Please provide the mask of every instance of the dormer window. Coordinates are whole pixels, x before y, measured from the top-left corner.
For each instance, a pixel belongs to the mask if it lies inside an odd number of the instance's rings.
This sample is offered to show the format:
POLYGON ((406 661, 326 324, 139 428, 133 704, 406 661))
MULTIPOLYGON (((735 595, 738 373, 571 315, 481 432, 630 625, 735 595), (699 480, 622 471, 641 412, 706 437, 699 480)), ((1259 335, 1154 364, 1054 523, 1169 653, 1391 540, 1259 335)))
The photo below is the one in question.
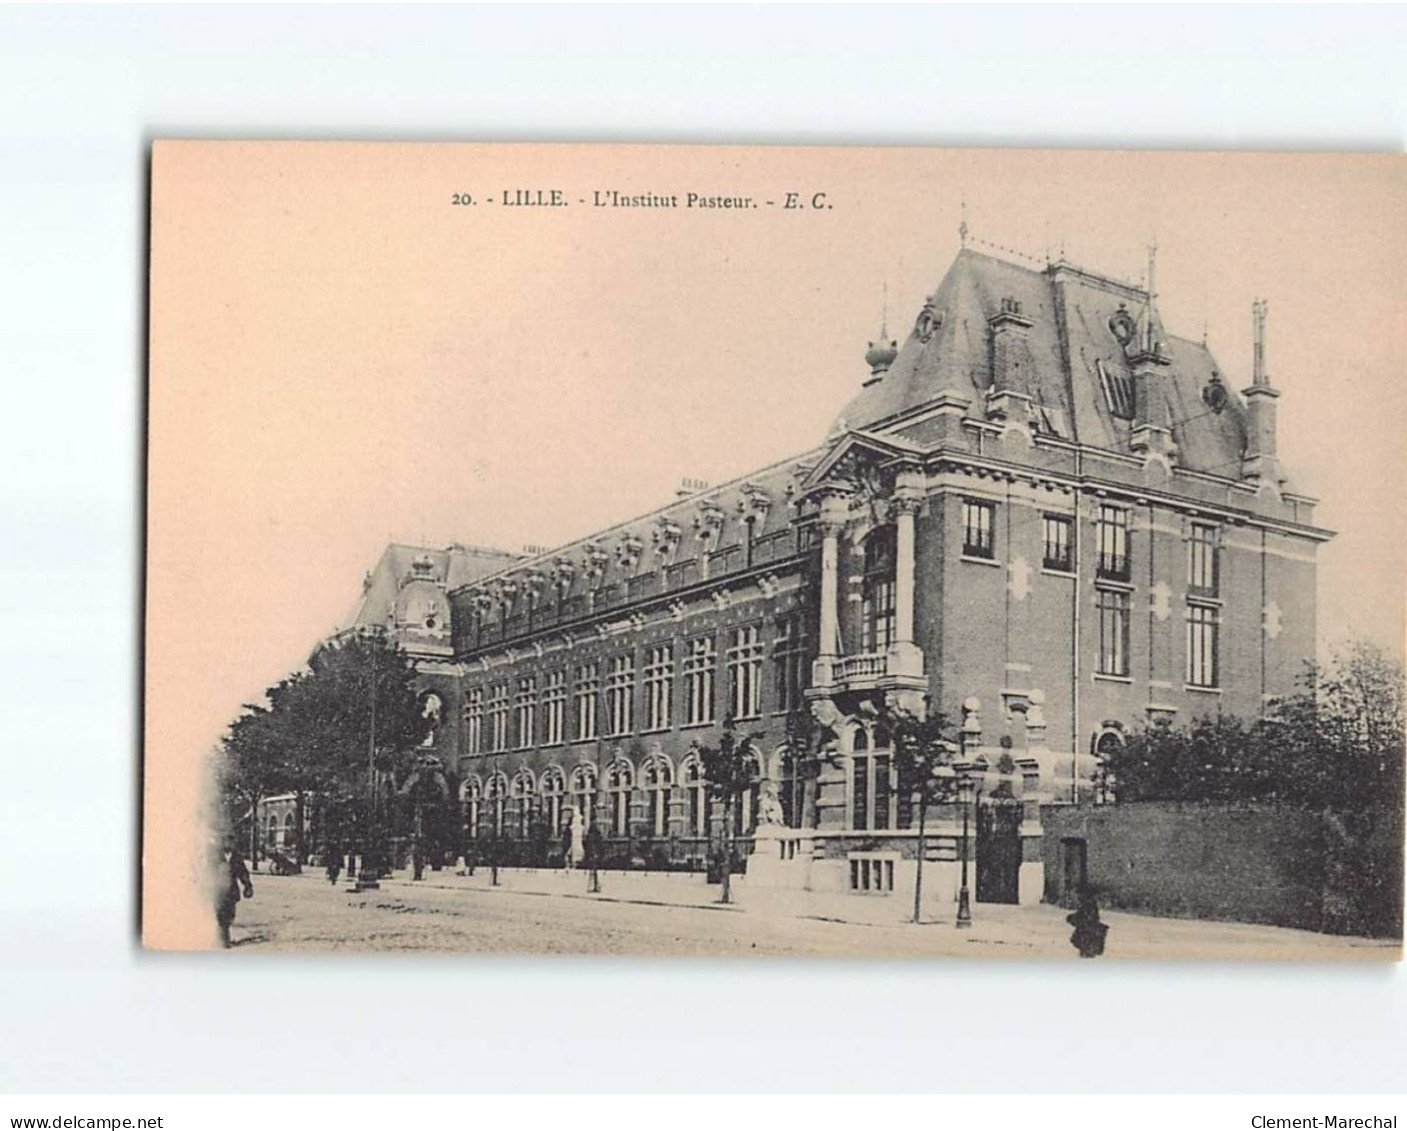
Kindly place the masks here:
POLYGON ((1135 415, 1135 403, 1132 378, 1126 373, 1117 373, 1111 370, 1101 358, 1095 364, 1106 405, 1111 415, 1121 419, 1132 420, 1135 415))

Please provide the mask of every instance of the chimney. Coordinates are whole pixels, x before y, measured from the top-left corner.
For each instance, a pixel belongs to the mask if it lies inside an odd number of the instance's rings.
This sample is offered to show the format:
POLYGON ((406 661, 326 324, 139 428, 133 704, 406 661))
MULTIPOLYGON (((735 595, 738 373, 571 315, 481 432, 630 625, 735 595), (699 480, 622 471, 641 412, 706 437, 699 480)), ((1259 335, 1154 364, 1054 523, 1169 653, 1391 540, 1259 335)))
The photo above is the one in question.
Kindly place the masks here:
POLYGON ((986 416, 990 420, 1026 423, 1031 416, 1033 371, 1034 365, 1027 334, 1034 323, 1023 315, 1020 302, 1009 296, 1001 300, 1000 312, 988 320, 990 336, 992 387, 986 398, 986 416))
POLYGON ((1242 391, 1246 401, 1246 449, 1242 465, 1242 477, 1276 484, 1280 479, 1277 455, 1276 401, 1280 394, 1270 383, 1265 364, 1265 326, 1269 303, 1262 299, 1253 301, 1253 380, 1251 386, 1242 391))

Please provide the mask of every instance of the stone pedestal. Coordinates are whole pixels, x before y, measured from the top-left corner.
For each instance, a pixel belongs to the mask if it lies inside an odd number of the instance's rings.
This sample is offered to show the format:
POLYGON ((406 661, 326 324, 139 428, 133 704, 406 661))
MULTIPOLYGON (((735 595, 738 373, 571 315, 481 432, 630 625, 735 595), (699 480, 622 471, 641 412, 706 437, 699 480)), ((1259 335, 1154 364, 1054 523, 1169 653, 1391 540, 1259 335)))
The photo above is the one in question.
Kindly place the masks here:
POLYGON ((747 880, 749 888, 780 888, 803 889, 809 886, 809 875, 814 843, 813 838, 799 830, 777 825, 759 825, 753 832, 754 845, 747 866, 747 880))

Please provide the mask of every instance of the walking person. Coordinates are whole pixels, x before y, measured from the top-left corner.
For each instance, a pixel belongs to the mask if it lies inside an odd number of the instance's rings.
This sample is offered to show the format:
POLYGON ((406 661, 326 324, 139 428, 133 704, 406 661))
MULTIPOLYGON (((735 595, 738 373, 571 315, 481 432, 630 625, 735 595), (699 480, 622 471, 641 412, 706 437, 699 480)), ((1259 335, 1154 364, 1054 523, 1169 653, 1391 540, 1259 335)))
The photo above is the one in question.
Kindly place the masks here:
POLYGON ((221 854, 218 870, 216 894, 216 916, 221 946, 228 949, 231 945, 230 929, 236 915, 236 906, 242 895, 247 899, 252 898, 254 893, 249 871, 239 852, 228 845, 221 854))

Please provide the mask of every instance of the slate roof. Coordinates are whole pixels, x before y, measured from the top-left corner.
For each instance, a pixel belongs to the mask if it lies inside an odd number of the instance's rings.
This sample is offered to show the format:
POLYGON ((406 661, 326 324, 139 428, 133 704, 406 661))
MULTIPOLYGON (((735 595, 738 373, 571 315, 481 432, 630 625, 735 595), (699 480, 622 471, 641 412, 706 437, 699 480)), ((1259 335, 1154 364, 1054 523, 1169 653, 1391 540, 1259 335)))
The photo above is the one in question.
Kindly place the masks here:
POLYGON ((926 343, 915 325, 882 379, 866 384, 839 415, 826 444, 724 484, 690 493, 653 511, 534 556, 460 545, 439 551, 393 544, 387 548, 353 617, 353 624, 384 622, 400 582, 419 555, 428 555, 447 591, 531 569, 550 573, 559 557, 580 568, 588 546, 608 553, 603 582, 609 584, 636 571, 621 567, 615 550, 625 541, 638 540, 642 560, 650 561, 655 552, 655 532, 670 522, 679 528, 681 541, 671 560, 680 561, 741 543, 741 503, 754 488, 770 498, 770 511, 755 531, 757 538, 788 529, 792 498, 841 433, 858 432, 920 449, 926 446, 920 437, 904 437, 904 420, 948 390, 972 399, 971 414, 980 416, 992 378, 989 320, 1011 299, 1020 304, 1020 316, 1031 321, 1020 358, 1028 392, 1035 398, 1040 429, 1061 438, 1114 451, 1128 451, 1133 422, 1116 412, 1105 386, 1132 379, 1126 353, 1111 324, 1122 309, 1142 340, 1148 321, 1168 363, 1164 384, 1181 466, 1234 478, 1238 473, 1246 438, 1244 405, 1228 381, 1226 409, 1218 414, 1208 411, 1201 392, 1220 368, 1205 345, 1167 333, 1142 288, 1063 263, 1036 270, 965 248, 961 250, 929 301, 937 325, 926 343), (720 537, 707 548, 698 538, 698 515, 714 506, 726 516, 720 537))
MULTIPOLYGON (((1115 414, 1105 394, 1099 365, 1116 381, 1131 379, 1125 352, 1110 323, 1123 305, 1141 335, 1149 315, 1147 292, 1138 287, 1061 263, 1039 271, 963 248, 930 299, 939 325, 925 344, 916 324, 881 380, 862 388, 837 418, 834 431, 861 429, 882 431, 947 390, 973 399, 973 415, 982 413, 982 398, 992 383, 989 319, 1001 312, 1003 300, 1014 299, 1032 324, 1027 332, 1028 360, 1022 361, 1046 431, 1066 439, 1115 451, 1128 451, 1132 422, 1115 414)), ((1244 407, 1228 381, 1228 406, 1220 415, 1207 412, 1201 391, 1220 368, 1204 344, 1167 334, 1154 313, 1154 333, 1170 363, 1165 385, 1182 467, 1235 477, 1245 445, 1244 407)))
MULTIPOLYGON (((507 576, 531 569, 550 573, 559 557, 575 564, 578 578, 587 548, 594 545, 609 554, 602 582, 609 585, 637 572, 620 567, 616 549, 632 538, 640 544, 640 560, 648 564, 656 560, 656 532, 671 523, 679 529, 679 542, 671 561, 683 562, 708 550, 722 550, 743 544, 743 506, 747 495, 758 491, 770 502, 766 512, 754 527, 754 540, 789 534, 792 515, 791 500, 809 472, 828 450, 823 446, 720 485, 704 488, 680 497, 658 509, 549 550, 537 556, 520 558, 497 571, 507 576), (712 507, 723 514, 723 522, 716 539, 705 545, 700 539, 697 518, 712 507)), ((488 580, 486 573, 469 580, 488 580)))
POLYGON ((388 545, 376 567, 369 575, 370 584, 359 598, 345 626, 384 625, 394 605, 402 581, 411 572, 416 559, 423 557, 430 561, 432 579, 443 584, 447 590, 452 590, 505 568, 524 559, 525 555, 491 548, 454 544, 446 548, 437 549, 393 543, 388 545))

